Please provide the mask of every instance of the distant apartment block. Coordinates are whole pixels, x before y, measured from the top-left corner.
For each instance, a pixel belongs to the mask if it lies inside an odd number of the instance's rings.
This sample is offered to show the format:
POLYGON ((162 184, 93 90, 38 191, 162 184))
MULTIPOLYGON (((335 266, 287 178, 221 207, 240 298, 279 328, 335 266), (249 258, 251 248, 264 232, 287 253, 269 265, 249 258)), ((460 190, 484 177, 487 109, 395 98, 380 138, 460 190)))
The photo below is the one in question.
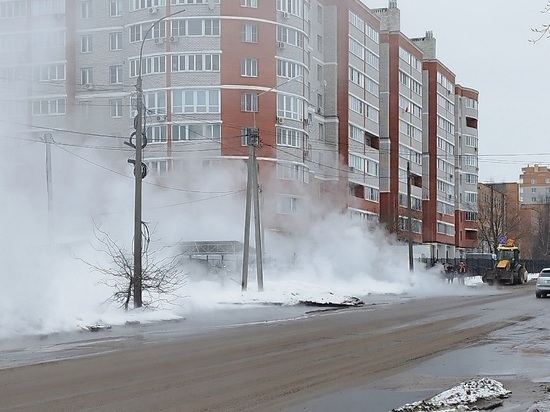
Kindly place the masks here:
POLYGON ((537 164, 533 165, 529 165, 522 168, 522 172, 520 176, 520 180, 519 197, 522 204, 527 205, 546 204, 550 203, 550 169, 546 166, 540 166, 537 164))

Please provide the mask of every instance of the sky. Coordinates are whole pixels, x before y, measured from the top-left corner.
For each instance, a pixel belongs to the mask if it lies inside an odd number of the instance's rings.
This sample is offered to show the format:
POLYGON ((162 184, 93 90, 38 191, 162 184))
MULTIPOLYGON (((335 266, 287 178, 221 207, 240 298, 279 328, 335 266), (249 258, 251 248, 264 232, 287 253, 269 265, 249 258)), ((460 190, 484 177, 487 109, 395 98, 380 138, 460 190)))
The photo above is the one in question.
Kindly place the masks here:
MULTIPOLYGON (((539 28, 545 23, 550 23, 550 13, 542 14, 548 0, 501 1, 497 0, 398 0, 398 7, 401 11, 401 31, 408 37, 423 37, 427 31, 432 31, 437 42, 437 58, 455 74, 457 83, 479 91, 479 176, 481 182, 517 182, 522 168, 529 164, 550 165, 550 149, 549 136, 550 122, 545 98, 550 94, 550 83, 547 79, 550 62, 550 39, 545 38, 534 44, 528 40, 537 38, 531 28, 539 28)), ((388 7, 388 0, 362 0, 370 8, 388 7)))

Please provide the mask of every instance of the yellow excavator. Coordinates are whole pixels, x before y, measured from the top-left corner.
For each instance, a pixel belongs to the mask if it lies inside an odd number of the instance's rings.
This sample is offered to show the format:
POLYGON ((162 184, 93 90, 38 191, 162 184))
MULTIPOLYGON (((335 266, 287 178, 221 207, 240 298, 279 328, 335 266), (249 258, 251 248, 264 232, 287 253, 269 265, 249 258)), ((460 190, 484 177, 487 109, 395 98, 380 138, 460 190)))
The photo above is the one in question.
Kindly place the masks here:
POLYGON ((513 239, 509 239, 503 244, 499 244, 497 248, 496 261, 493 268, 486 271, 482 278, 482 282, 492 285, 496 283, 501 284, 510 284, 510 285, 527 283, 527 272, 525 268, 519 261, 519 254, 520 252, 513 239))

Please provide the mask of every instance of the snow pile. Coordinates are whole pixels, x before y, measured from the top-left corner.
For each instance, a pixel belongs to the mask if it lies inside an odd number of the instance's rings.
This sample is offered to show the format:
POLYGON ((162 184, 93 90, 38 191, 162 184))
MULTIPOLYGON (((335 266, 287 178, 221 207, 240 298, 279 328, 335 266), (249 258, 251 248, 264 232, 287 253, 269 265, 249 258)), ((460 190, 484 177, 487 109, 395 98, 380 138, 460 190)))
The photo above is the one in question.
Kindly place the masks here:
POLYGON ((391 412, 449 412, 472 411, 479 410, 476 405, 479 401, 499 399, 506 397, 512 392, 505 389, 501 383, 495 380, 488 378, 482 378, 467 381, 460 384, 437 395, 429 399, 406 405, 392 410, 391 412))

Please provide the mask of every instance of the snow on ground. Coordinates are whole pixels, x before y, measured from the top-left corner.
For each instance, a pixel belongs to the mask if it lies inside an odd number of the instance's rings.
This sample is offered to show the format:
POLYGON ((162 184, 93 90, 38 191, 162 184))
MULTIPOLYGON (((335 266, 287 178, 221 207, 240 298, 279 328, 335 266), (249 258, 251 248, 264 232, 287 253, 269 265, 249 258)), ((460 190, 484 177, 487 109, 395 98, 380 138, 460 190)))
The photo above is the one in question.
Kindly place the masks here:
MULTIPOLYGON (((391 411, 392 412, 453 412, 472 411, 479 410, 477 404, 481 401, 489 402, 489 404, 499 404, 498 399, 507 397, 511 392, 503 387, 501 383, 493 379, 487 378, 475 379, 464 382, 433 397, 429 399, 402 406, 391 411)), ((488 406, 487 402, 484 406, 488 406)))

